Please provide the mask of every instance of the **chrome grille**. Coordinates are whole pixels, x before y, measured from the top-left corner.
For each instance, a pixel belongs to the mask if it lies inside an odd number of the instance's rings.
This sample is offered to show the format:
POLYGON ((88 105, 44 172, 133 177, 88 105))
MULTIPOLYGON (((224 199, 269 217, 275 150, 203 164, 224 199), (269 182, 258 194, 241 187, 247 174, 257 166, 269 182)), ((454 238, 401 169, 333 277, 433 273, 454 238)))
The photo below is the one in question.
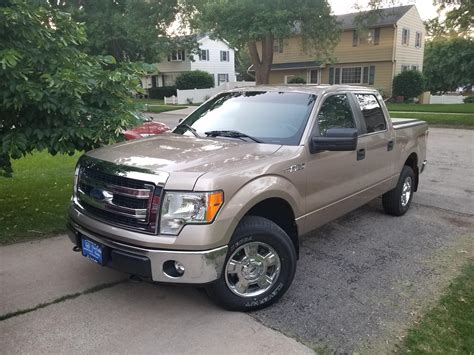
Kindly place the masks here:
POLYGON ((107 173, 97 169, 95 166, 91 167, 80 167, 77 185, 75 202, 85 214, 110 224, 120 225, 131 229, 154 233, 156 232, 156 219, 157 221, 156 205, 159 204, 162 188, 150 183, 122 176, 107 173))

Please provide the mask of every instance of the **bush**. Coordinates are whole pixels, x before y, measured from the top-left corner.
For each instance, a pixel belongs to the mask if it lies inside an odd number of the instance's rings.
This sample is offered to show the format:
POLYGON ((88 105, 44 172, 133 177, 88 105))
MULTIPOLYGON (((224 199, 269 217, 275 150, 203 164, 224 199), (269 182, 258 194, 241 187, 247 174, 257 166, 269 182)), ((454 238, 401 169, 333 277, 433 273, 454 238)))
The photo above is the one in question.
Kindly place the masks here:
POLYGON ((186 72, 178 76, 176 80, 176 87, 181 90, 192 89, 199 89, 210 88, 214 87, 214 79, 212 75, 206 72, 197 70, 196 71, 186 72))
POLYGON ((393 96, 402 96, 406 99, 411 99, 417 97, 423 93, 424 89, 424 79, 422 73, 416 70, 409 70, 401 73, 395 76, 393 80, 393 96))
POLYGON ((465 103, 474 103, 474 96, 468 96, 464 98, 463 101, 465 103))
POLYGON ((297 77, 292 77, 292 78, 288 80, 288 84, 306 84, 306 80, 304 78, 296 76, 297 77))
POLYGON ((165 97, 176 96, 177 94, 176 90, 176 86, 165 86, 163 87, 159 87, 149 88, 148 90, 148 94, 149 98, 154 99, 162 99, 165 97))

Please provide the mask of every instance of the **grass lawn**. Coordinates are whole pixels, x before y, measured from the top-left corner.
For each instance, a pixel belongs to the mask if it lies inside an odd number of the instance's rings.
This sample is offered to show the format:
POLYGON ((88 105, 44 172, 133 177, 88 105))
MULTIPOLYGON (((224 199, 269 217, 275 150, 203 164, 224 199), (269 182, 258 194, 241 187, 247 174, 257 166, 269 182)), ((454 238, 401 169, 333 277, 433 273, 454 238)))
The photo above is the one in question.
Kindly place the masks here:
POLYGON ((390 112, 391 111, 416 112, 431 112, 454 113, 470 113, 474 114, 474 104, 400 104, 388 103, 387 106, 390 112))
POLYGON ((474 114, 439 114, 420 112, 391 112, 390 114, 392 118, 413 118, 422 120, 426 121, 431 125, 454 126, 458 126, 468 128, 474 128, 474 114))
POLYGON ((69 201, 71 196, 74 170, 76 162, 80 155, 79 153, 74 156, 58 155, 54 157, 45 152, 38 152, 13 162, 14 178, 6 178, 0 177, 0 245, 40 238, 57 233, 64 232, 69 201))
POLYGON ((189 105, 165 105, 164 100, 152 99, 133 99, 133 101, 136 105, 138 110, 147 112, 158 113, 170 111, 177 110, 187 107, 189 105))
POLYGON ((463 271, 461 275, 451 283, 445 296, 440 300, 439 304, 432 309, 426 314, 417 327, 410 330, 403 344, 400 349, 400 353, 429 354, 472 354, 474 351, 474 263, 471 262, 463 271))

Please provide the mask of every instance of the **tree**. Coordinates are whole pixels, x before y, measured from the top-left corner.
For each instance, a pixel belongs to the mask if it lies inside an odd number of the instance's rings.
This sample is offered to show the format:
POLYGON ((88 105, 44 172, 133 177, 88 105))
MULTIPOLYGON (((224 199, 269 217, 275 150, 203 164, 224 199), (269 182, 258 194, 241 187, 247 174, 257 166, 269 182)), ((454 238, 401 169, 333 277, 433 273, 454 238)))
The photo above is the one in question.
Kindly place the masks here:
POLYGON ((214 79, 212 75, 207 72, 202 71, 198 70, 186 72, 179 75, 176 79, 176 85, 177 89, 183 90, 190 89, 199 89, 210 88, 214 87, 214 79))
POLYGON ((177 0, 97 0, 93 1, 81 0, 47 0, 50 5, 71 13, 74 20, 85 24, 88 40, 84 45, 87 52, 94 55, 113 55, 117 61, 129 61, 133 62, 140 61, 151 63, 157 62, 164 54, 168 53, 169 47, 173 45, 173 41, 167 35, 168 28, 175 20, 179 8, 177 0))
POLYGON ((422 73, 416 70, 407 70, 395 76, 393 80, 393 96, 402 96, 406 99, 410 99, 419 96, 424 90, 424 81, 422 73))
POLYGON ((137 65, 127 64, 116 65, 114 58, 109 56, 95 57, 81 51, 80 47, 87 42, 84 27, 71 19, 70 15, 56 9, 26 0, 6 0, 0 6, 0 118, 0 175, 11 175, 11 159, 17 159, 35 150, 48 150, 51 154, 62 153, 72 154, 77 150, 87 150, 100 145, 114 142, 132 119, 129 113, 132 90, 138 89, 139 78, 146 74, 143 69, 137 65))
POLYGON ((426 78, 426 86, 428 90, 434 93, 451 91, 461 86, 473 85, 474 81, 474 41, 470 38, 457 38, 449 39, 445 38, 431 41, 426 43, 424 57, 423 73, 426 78))
POLYGON ((324 0, 199 0, 182 0, 185 6, 187 18, 192 27, 203 32, 209 32, 217 38, 227 40, 235 48, 247 47, 256 73, 256 84, 263 84, 268 83, 271 65, 273 61, 273 46, 275 40, 282 39, 298 34, 302 36, 302 48, 312 54, 319 60, 324 60, 331 57, 332 51, 340 37, 340 27, 331 11, 329 4, 324 0))
POLYGON ((472 25, 474 22, 474 2, 470 1, 434 1, 433 3, 438 6, 437 12, 441 15, 444 11, 445 13, 444 19, 440 16, 430 20, 425 23, 430 37, 435 39, 445 37, 455 37, 472 38, 473 34, 473 29, 472 25))

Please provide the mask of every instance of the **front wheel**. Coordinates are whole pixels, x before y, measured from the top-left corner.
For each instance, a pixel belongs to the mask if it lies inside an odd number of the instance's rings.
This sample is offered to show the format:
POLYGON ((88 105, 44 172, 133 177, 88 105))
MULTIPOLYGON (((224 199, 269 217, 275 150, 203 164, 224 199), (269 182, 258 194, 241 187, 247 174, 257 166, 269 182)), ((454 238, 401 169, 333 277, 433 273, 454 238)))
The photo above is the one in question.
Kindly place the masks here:
POLYGON ((247 216, 240 222, 231 239, 224 269, 220 278, 206 288, 209 294, 217 303, 230 310, 239 311, 252 311, 266 307, 277 301, 286 291, 292 282, 296 268, 296 254, 294 246, 288 235, 275 223, 265 218, 256 216, 247 216))

